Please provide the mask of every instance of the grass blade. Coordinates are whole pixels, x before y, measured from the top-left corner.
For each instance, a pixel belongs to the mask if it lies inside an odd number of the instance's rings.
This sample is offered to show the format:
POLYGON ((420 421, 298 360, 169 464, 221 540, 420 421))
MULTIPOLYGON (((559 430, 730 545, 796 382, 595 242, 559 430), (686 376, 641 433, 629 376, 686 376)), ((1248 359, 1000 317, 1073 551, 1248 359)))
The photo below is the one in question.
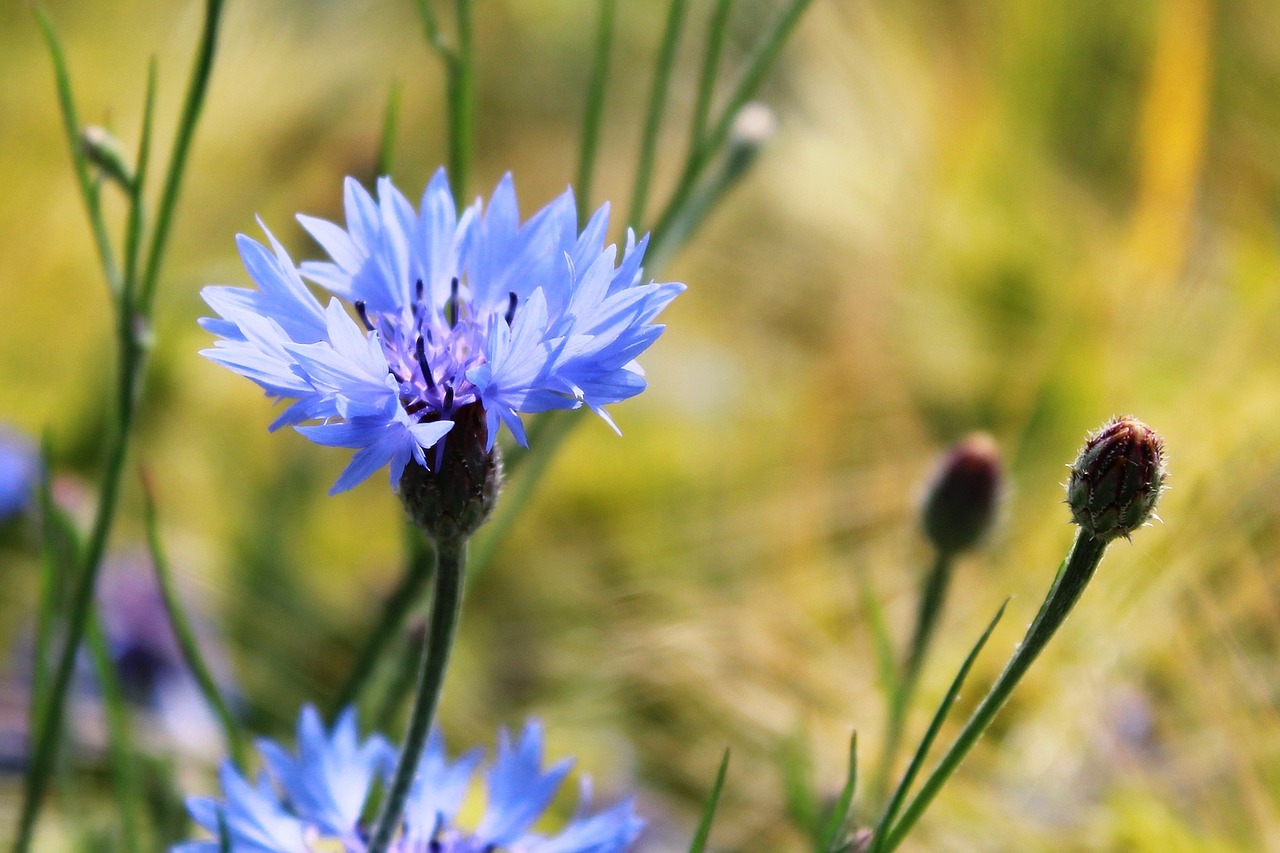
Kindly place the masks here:
POLYGON ((399 121, 401 98, 401 86, 397 80, 390 88, 383 118, 383 123, 374 178, 389 176, 392 170, 394 156, 395 136, 399 121))
POLYGON ((654 73, 649 104, 643 131, 635 181, 627 224, 639 231, 647 203, 656 151, 658 134, 665 111, 666 99, 678 44, 687 6, 687 0, 670 0, 663 39, 654 73))
POLYGON ((857 735, 856 731, 851 734, 849 753, 849 768, 845 784, 829 818, 818 850, 835 853, 841 842, 841 830, 847 823, 853 798, 856 792, 857 780, 857 735))
POLYGON ((704 853, 724 783, 726 778, 730 755, 730 750, 726 748, 711 792, 708 798, 700 824, 692 840, 689 853, 704 853))
POLYGON ((952 682, 908 766, 906 773, 893 794, 873 834, 872 851, 878 851, 888 829, 898 812, 925 759, 961 689, 974 662, 1001 618, 1008 604, 1006 599, 964 661, 952 682))
POLYGON ((195 679, 202 695, 223 730, 231 757, 239 766, 244 767, 244 738, 220 691, 202 654, 190 623, 174 589, 170 567, 159 537, 157 514, 153 494, 144 477, 144 516, 149 552, 165 608, 185 662, 195 679))
POLYGON ((51 21, 41 9, 36 8, 35 12, 53 62, 58 99, 79 188, 87 210, 94 240, 111 295, 118 300, 122 291, 121 276, 98 203, 98 189, 91 176, 89 166, 80 143, 81 128, 76 112, 70 77, 62 47, 51 21))
POLYGON ((616 0, 601 0, 592 72, 589 83, 582 133, 582 141, 576 185, 576 195, 579 228, 586 224, 591 209, 590 200, 590 190, 598 146, 616 15, 616 0))

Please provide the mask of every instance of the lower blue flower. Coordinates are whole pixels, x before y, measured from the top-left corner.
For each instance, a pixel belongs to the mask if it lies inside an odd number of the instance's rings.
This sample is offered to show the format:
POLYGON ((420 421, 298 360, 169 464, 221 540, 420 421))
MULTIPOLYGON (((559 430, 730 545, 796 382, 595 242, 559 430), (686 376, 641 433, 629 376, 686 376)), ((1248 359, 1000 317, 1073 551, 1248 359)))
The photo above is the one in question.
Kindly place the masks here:
MULTIPOLYGON (((251 784, 228 760, 219 771, 225 802, 200 797, 188 799, 188 809, 196 823, 214 835, 215 839, 177 844, 170 853, 344 853, 365 853, 367 825, 362 821, 375 780, 386 784, 395 764, 396 749, 378 734, 361 741, 353 709, 343 713, 328 732, 313 707, 305 707, 298 723, 296 756, 270 741, 258 742, 267 769, 251 784)), ((487 802, 482 818, 473 830, 454 823, 484 754, 478 749, 450 761, 438 731, 431 735, 410 794, 403 825, 391 849, 396 853, 619 853, 630 848, 643 827, 629 799, 603 811, 590 812, 590 783, 583 781, 578 813, 558 834, 547 836, 531 832, 531 827, 542 817, 571 767, 570 759, 543 770, 543 734, 540 724, 530 720, 514 743, 506 730, 500 731, 496 758, 486 774, 487 802)))

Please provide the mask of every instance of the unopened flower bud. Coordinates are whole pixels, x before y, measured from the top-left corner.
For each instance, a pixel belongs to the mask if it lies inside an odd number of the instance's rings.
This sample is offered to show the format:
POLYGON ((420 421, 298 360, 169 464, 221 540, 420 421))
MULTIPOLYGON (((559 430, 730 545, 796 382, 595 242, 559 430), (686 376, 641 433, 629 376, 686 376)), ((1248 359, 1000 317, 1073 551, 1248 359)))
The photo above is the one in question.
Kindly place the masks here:
POLYGON ((743 106, 734 118, 729 136, 727 173, 731 182, 739 177, 748 169, 760 152, 769 142, 777 131, 777 115, 771 108, 761 102, 753 101, 743 106))
POLYGON ((992 527, 998 509, 1003 479, 998 449, 993 439, 987 434, 978 433, 969 436, 954 446, 941 462, 928 487, 922 511, 922 521, 925 535, 940 553, 954 554, 973 548, 992 527))
POLYGON ((1071 469, 1067 487, 1067 500, 1075 523, 1094 538, 1104 541, 1129 534, 1152 518, 1166 474, 1163 458, 1163 440, 1143 422, 1129 417, 1119 417, 1110 422, 1088 440, 1071 469))
POLYGON ((485 411, 479 403, 472 403, 455 410, 451 416, 454 425, 437 447, 426 451, 430 469, 411 461, 405 468, 399 484, 399 495, 412 520, 437 541, 460 541, 469 538, 488 518, 496 502, 502 481, 502 466, 498 445, 486 450, 487 432, 485 411))
POLYGON ((134 177, 132 168, 128 164, 128 159, 119 140, 109 131, 99 126, 89 125, 81 129, 80 144, 85 158, 107 178, 117 183, 122 189, 129 191, 132 187, 134 177))

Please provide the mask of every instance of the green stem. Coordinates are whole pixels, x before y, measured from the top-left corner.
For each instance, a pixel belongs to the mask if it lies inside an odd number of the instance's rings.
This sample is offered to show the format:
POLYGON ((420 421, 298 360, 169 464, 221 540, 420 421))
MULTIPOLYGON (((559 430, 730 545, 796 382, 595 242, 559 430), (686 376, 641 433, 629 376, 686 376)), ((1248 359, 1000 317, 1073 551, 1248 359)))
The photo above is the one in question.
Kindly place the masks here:
POLYGON ((143 272, 137 307, 138 313, 144 317, 150 317, 150 310, 178 198, 190 148, 203 106, 212 70, 217 42, 217 37, 224 0, 206 0, 206 9, 201 38, 188 86, 156 217, 147 259, 143 272))
POLYGON ((790 4, 781 10, 747 61, 747 67, 730 96, 718 120, 707 133, 701 145, 691 151, 675 190, 653 228, 650 251, 655 253, 659 245, 666 240, 666 233, 688 203, 703 172, 726 141, 738 112, 755 94, 765 75, 779 54, 783 45, 812 0, 791 0, 790 4))
POLYGON ((114 806, 120 817, 122 842, 124 850, 135 853, 141 849, 141 835, 138 811, 140 802, 138 773, 133 756, 130 716, 114 662, 111 658, 103 629, 96 613, 89 618, 88 645, 102 693, 102 705, 107 726, 109 758, 113 780, 114 806))
POLYGON ((875 850, 888 853, 898 847, 1003 706, 1018 683, 1064 621, 1095 572, 1107 545, 1080 529, 1065 565, 1058 575, 1039 613, 1002 672, 947 752, 885 838, 875 843, 875 850))
POLYGON ((461 608, 466 549, 466 540, 444 540, 436 543, 437 558, 434 590, 428 631, 424 647, 415 703, 393 778, 382 806, 368 849, 369 853, 385 853, 399 826, 407 798, 424 749, 438 703, 461 608))
POLYGON ((885 743, 875 784, 872 790, 874 801, 878 801, 886 790, 900 746, 907 712, 933 635, 942 611, 953 566, 952 555, 939 551, 925 580, 921 593, 914 632, 896 689, 890 692, 885 743))
POLYGON ((699 87, 692 121, 688 157, 694 157, 703 144, 710 115, 711 103, 723 48, 728 29, 728 21, 735 0, 717 0, 708 27, 707 45, 699 80, 699 87))
POLYGON ((64 126, 70 148, 77 180, 90 222, 92 233, 111 296, 118 299, 122 290, 121 274, 108 236, 98 200, 98 188, 93 179, 79 139, 81 129, 77 115, 69 75, 61 45, 51 22, 40 8, 36 7, 34 11, 49 49, 54 66, 56 87, 64 126))
POLYGON ((146 487, 144 507, 145 523, 148 546, 163 603, 184 660, 196 681, 202 696, 222 728, 232 760, 240 767, 245 767, 244 738, 218 688, 215 680, 201 652, 194 632, 174 588, 169 563, 160 540, 155 502, 146 487))
POLYGON ((577 210, 579 227, 584 226, 590 213, 590 192, 601 126, 616 12, 617 0, 601 0, 592 73, 590 78, 582 134, 582 142, 577 179, 577 210))
POLYGON ((460 210, 465 204, 470 169, 474 112, 474 75, 472 55, 473 30, 471 0, 456 0, 458 41, 455 59, 448 67, 448 95, 450 119, 449 154, 449 172, 456 204, 460 210))
POLYGON ((115 515, 129 442, 137 395, 145 359, 140 349, 131 341, 121 341, 122 374, 118 430, 113 440, 99 496, 99 508, 86 550, 78 582, 73 594, 67 632, 53 681, 33 730, 34 748, 30 770, 25 779, 23 804, 14 845, 14 853, 25 853, 29 848, 38 815, 54 764, 62 730, 62 719, 78 648, 81 644, 92 607, 95 585, 115 515))
POLYGON ((665 104, 686 7, 688 0, 670 0, 663 39, 655 69, 647 114, 644 127, 635 181, 627 224, 639 230, 646 207, 656 153, 658 133, 665 110, 665 104))

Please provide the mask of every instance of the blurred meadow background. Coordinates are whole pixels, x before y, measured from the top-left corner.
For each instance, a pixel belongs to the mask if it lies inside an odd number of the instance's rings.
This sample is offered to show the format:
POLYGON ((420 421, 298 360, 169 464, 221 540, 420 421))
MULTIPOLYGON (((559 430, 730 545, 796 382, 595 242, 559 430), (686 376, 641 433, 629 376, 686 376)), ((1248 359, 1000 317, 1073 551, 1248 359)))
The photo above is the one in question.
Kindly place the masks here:
MULTIPOLYGON (((452 749, 493 742, 493 729, 537 715, 547 726, 551 756, 574 755, 605 798, 637 791, 654 851, 686 845, 726 745, 734 755, 711 846, 740 851, 804 850, 805 780, 820 806, 839 792, 851 730, 873 765, 885 712, 859 593, 862 576, 881 594, 898 644, 906 643, 927 553, 915 515, 923 482, 946 446, 975 429, 997 438, 1010 482, 999 528, 986 547, 962 559, 907 731, 917 737, 971 644, 1007 595, 1010 609, 975 668, 948 733, 984 692, 1034 613, 1072 536, 1060 483, 1086 433, 1115 413, 1134 413, 1165 435, 1172 477, 1157 526, 1113 547, 1077 610, 905 848, 943 851, 1280 849, 1280 356, 1280 7, 1264 1, 815 0, 761 94, 777 115, 777 135, 690 244, 651 274, 690 285, 663 317, 669 329, 644 359, 650 390, 613 410, 622 438, 594 419, 579 426, 489 564, 472 578, 439 718, 452 749)), ((409 0, 232 0, 158 295, 155 344, 133 457, 154 479, 164 538, 186 602, 208 619, 251 730, 289 741, 300 704, 329 709, 404 562, 404 515, 381 475, 337 498, 325 493, 347 458, 288 431, 267 435, 273 409, 252 384, 203 360, 201 285, 247 283, 232 238, 265 222, 298 260, 320 254, 292 218, 297 211, 340 220, 342 176, 373 177, 388 89, 398 80, 403 100, 392 175, 412 199, 445 158, 443 76, 409 0)), ((87 515, 115 382, 108 303, 63 139, 48 55, 26 4, 0 5, 0 422, 35 437, 48 429, 61 499, 87 515)), ((509 169, 528 215, 573 180, 597 6, 580 0, 488 0, 476 5, 477 153, 469 194, 487 193, 509 169)), ((173 127, 201 18, 197 2, 48 3, 64 42, 82 120, 112 127, 133 151, 150 53, 159 58, 158 129, 173 127)), ((612 198, 618 223, 627 205, 665 3, 622 0, 593 204, 612 198)), ((10 527, 0 545, 0 648, 7 659, 5 742, 22 741, 21 687, 38 579, 32 533, 10 527)), ((681 162, 709 4, 693 0, 657 161, 659 201, 681 162)), ((105 773, 58 785, 36 848, 55 850, 113 818, 105 773)), ((145 554, 138 479, 131 473, 111 552, 122 562, 145 554)), ((399 732, 404 709, 380 707, 408 642, 395 646, 361 710, 365 724, 399 732)), ((724 59, 732 70, 776 2, 740 0, 724 59)), ((184 793, 211 793, 218 741, 177 760, 184 793)), ((0 775, 0 831, 15 819, 22 770, 0 775)), ((72 754, 73 769, 96 761, 89 747, 72 754)))

